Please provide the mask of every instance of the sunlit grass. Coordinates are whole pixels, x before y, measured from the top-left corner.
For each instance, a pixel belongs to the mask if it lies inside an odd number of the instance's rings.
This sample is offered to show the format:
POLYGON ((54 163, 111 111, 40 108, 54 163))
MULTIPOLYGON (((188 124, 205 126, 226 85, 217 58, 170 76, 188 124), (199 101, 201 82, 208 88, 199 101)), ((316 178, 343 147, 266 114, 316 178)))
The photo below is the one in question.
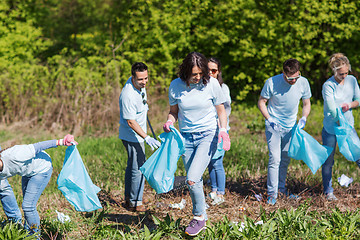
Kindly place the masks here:
MULTIPOLYGON (((185 238, 182 233, 184 222, 180 226, 175 223, 176 219, 168 220, 159 219, 159 224, 163 227, 156 230, 142 230, 130 231, 128 226, 123 226, 119 229, 112 227, 103 218, 101 211, 90 218, 66 208, 66 201, 57 187, 56 180, 58 175, 61 170, 65 154, 66 147, 59 147, 46 150, 52 158, 54 170, 50 182, 40 199, 38 208, 42 217, 49 223, 54 214, 54 209, 64 209, 76 223, 69 236, 81 239, 94 235, 99 239, 105 238, 114 239, 143 239, 157 234, 169 238, 176 236, 180 239, 185 238), (98 224, 96 228, 89 226, 95 223, 98 224), (84 236, 84 232, 88 232, 90 236, 84 236), (162 220, 166 222, 161 225, 162 220)), ((264 120, 256 106, 239 105, 233 108, 231 119, 231 149, 225 154, 224 165, 228 181, 239 182, 245 179, 254 179, 267 176, 268 152, 264 131, 264 120)), ((79 143, 78 148, 89 174, 95 184, 105 191, 115 191, 122 195, 124 188, 124 177, 127 160, 125 148, 115 132, 113 136, 105 135, 96 137, 92 134, 75 137, 79 143)), ((301 183, 310 187, 319 185, 321 188, 321 169, 314 175, 302 161, 291 160, 288 173, 288 179, 291 184, 301 183)), ((54 133, 38 130, 34 136, 12 128, 12 131, 0 130, 0 137, 8 144, 13 142, 26 144, 54 138, 54 133)), ((348 161, 336 149, 335 161, 333 172, 333 184, 335 189, 340 187, 335 181, 343 174, 353 178, 355 182, 360 182, 359 170, 356 164, 348 161)), ((245 238, 244 234, 234 229, 237 225, 225 220, 211 223, 208 230, 201 236, 207 240, 226 233, 229 238, 238 239, 245 238)), ((320 103, 314 103, 305 130, 321 143, 322 113, 322 107, 320 103)), ((316 213, 305 212, 312 218, 307 220, 303 212, 291 212, 287 211, 273 213, 268 216, 261 217, 268 222, 268 228, 276 220, 271 217, 300 216, 299 220, 319 222, 328 217, 334 217, 337 213, 327 216, 316 213)), ((350 236, 359 236, 358 231, 353 235, 337 226, 324 228, 327 232, 320 234, 315 228, 305 225, 303 227, 310 228, 299 235, 303 237, 309 234, 309 239, 324 239, 332 233, 337 234, 341 233, 350 236)), ((268 235, 270 240, 274 235, 279 239, 292 238, 299 227, 285 226, 280 226, 277 233, 273 232, 268 235), (290 234, 285 234, 287 228, 290 229, 290 234)), ((22 199, 20 176, 8 179, 13 187, 20 207, 22 199)), ((263 236, 260 231, 270 231, 264 226, 253 226, 253 219, 245 219, 246 224, 252 229, 254 236, 263 236)), ((161 133, 162 122, 166 112, 152 117, 153 126, 157 134, 161 133)), ((176 175, 182 176, 186 175, 181 158, 178 163, 178 168, 176 175)), ((146 145, 146 152, 148 157, 152 154, 151 150, 146 145)), ((347 216, 355 219, 359 214, 358 212, 350 216, 344 215, 345 220, 347 216)), ((360 119, 358 110, 354 110, 355 119, 360 119)), ((156 110, 159 114, 164 106, 156 110)), ((204 175, 205 180, 208 176, 207 170, 204 175)), ((356 226, 359 226, 359 220, 356 218, 356 226)), ((108 211, 107 207, 103 211, 108 211)), ((0 216, 4 216, 2 211, 0 216)))

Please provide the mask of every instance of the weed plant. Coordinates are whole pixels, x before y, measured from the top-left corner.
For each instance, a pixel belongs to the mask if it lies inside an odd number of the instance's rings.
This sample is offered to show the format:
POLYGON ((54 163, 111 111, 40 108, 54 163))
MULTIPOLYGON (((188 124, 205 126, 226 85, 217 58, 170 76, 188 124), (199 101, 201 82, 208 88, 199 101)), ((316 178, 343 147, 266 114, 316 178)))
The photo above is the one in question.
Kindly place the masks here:
MULTIPOLYGON (((104 209, 88 214, 75 212, 65 200, 61 193, 57 188, 56 180, 62 166, 65 154, 65 146, 46 150, 52 158, 54 170, 49 184, 40 198, 38 208, 42 221, 44 238, 58 239, 62 237, 72 239, 188 239, 183 233, 187 220, 172 216, 159 216, 153 213, 149 216, 133 217, 130 223, 112 221, 113 210, 111 206, 103 205, 104 209), (54 221, 56 217, 55 210, 62 211, 71 217, 71 224, 63 225, 54 221), (148 217, 151 221, 150 225, 143 219, 148 217)), ((306 202, 299 207, 292 209, 281 209, 270 211, 258 210, 262 213, 256 218, 246 215, 242 216, 243 228, 240 223, 231 222, 226 216, 220 221, 209 222, 207 230, 195 239, 359 239, 360 235, 359 210, 350 212, 345 209, 334 209, 330 212, 320 212, 309 208, 312 202, 306 202), (263 224, 255 224, 262 219, 263 224)), ((256 105, 234 105, 230 121, 231 149, 225 154, 224 165, 228 181, 237 182, 266 176, 267 172, 268 154, 264 131, 264 121, 256 105)), ((75 137, 79 143, 78 148, 88 172, 94 183, 106 192, 110 192, 114 195, 123 196, 124 178, 127 159, 127 155, 122 143, 117 137, 117 131, 111 137, 106 134, 97 136, 91 131, 89 134, 75 137)), ((321 168, 314 176, 302 161, 292 160, 289 166, 288 181, 293 185, 299 183, 314 186, 321 184, 321 168)), ((31 135, 25 134, 18 128, 11 131, 0 130, 0 136, 6 144, 14 143, 11 139, 22 139, 14 142, 25 144, 55 138, 53 133, 40 130, 31 135)), ((340 188, 336 182, 336 178, 344 174, 353 178, 356 183, 360 181, 357 164, 347 161, 336 149, 335 162, 333 170, 333 184, 335 188, 340 188)), ((322 106, 320 102, 314 102, 312 106, 312 111, 308 119, 305 130, 321 143, 322 113, 322 106)), ((165 107, 163 102, 162 108, 155 108, 158 116, 151 116, 153 126, 156 133, 160 134, 162 124, 165 113, 159 114, 165 107)), ((21 179, 18 175, 8 180, 13 187, 19 206, 22 202, 21 185, 21 179)), ((182 176, 186 174, 180 158, 176 175, 182 176)), ((360 120, 359 111, 355 109, 354 114, 357 131, 360 126, 360 120)), ((8 231, 15 233, 15 228, 10 225, 4 225, 7 227, 0 230, 0 235, 8 231)), ((146 146, 147 156, 151 155, 150 149, 146 146)), ((206 170, 204 177, 206 179, 208 175, 206 170)), ((0 211, 0 215, 4 217, 4 212, 0 211)), ((124 217, 118 214, 117 218, 124 217)))

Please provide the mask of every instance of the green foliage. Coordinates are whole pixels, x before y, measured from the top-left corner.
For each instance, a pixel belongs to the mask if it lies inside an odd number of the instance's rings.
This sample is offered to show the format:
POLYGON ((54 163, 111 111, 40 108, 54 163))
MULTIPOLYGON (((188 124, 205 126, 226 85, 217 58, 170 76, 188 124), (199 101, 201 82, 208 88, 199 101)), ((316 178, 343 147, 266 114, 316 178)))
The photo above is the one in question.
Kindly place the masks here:
MULTIPOLYGON (((0 99, 2 121, 7 123, 24 119, 41 122, 48 128, 55 123, 72 130, 86 129, 90 126, 112 127, 117 123, 114 99, 118 98, 119 90, 130 75, 131 64, 136 61, 146 62, 150 69, 149 93, 165 92, 171 80, 176 77, 178 67, 185 55, 192 51, 199 51, 208 56, 216 56, 222 61, 224 79, 231 88, 231 94, 234 100, 248 100, 254 103, 266 79, 281 72, 282 62, 286 59, 292 57, 299 59, 303 66, 302 73, 310 81, 314 98, 321 99, 321 85, 332 74, 327 67, 327 60, 333 52, 344 52, 352 62, 354 75, 358 77, 360 55, 356 53, 360 46, 359 19, 359 2, 342 0, 328 1, 305 0, 285 1, 234 0, 226 1, 213 0, 195 1, 190 0, 180 1, 139 0, 133 1, 65 0, 34 0, 28 1, 18 0, 0 2, 0 99)), ((260 120, 256 119, 246 127, 255 132, 259 131, 260 120)))
POLYGON ((41 230, 43 238, 48 239, 54 239, 52 240, 62 239, 66 238, 67 233, 73 230, 74 226, 74 223, 70 221, 65 221, 67 222, 61 223, 60 221, 47 217, 43 219, 41 219, 41 230))
POLYGON ((21 224, 15 223, 11 221, 8 221, 4 220, 1 225, 0 230, 0 240, 33 240, 37 239, 37 236, 35 235, 28 235, 28 233, 23 227, 21 224))

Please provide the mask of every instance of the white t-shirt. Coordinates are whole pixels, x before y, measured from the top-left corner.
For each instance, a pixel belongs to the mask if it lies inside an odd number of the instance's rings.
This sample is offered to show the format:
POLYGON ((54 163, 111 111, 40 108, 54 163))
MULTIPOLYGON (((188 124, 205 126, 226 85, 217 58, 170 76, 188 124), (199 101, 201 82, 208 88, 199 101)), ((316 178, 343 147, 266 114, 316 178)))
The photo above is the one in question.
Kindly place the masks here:
POLYGON ((43 173, 47 171, 52 167, 51 158, 46 152, 42 151, 36 154, 35 149, 33 143, 28 145, 16 145, 3 151, 1 154, 1 158, 3 162, 3 169, 0 173, 0 179, 3 179, 11 177, 15 175, 26 176, 28 177, 33 176, 39 173, 43 173))
POLYGON ((140 126, 145 133, 147 132, 147 113, 148 109, 146 89, 142 87, 141 91, 140 91, 134 87, 131 80, 131 76, 127 81, 121 92, 119 99, 120 115, 119 138, 126 141, 133 142, 142 142, 145 140, 137 134, 133 129, 128 126, 127 120, 135 120, 140 126))
POLYGON ((187 86, 186 83, 179 78, 173 80, 170 85, 169 92, 169 104, 172 106, 177 104, 179 109, 178 115, 179 127, 181 132, 201 132, 209 130, 217 130, 216 110, 214 106, 222 104, 226 101, 223 93, 217 79, 210 77, 209 82, 205 85, 201 82, 187 86))
MULTIPOLYGON (((323 85, 322 90, 322 94, 324 101, 324 117, 323 124, 326 131, 331 134, 335 134, 334 131, 334 125, 336 121, 338 121, 336 114, 336 108, 341 106, 342 103, 350 103, 355 100, 360 101, 360 93, 359 86, 355 77, 349 74, 345 79, 343 85, 339 84, 335 79, 334 76, 330 77, 323 85)), ((347 119, 352 126, 354 126, 354 118, 352 114, 352 109, 351 109, 344 113, 345 118, 347 119)))
POLYGON ((296 124, 299 102, 300 99, 309 99, 311 96, 311 92, 309 83, 307 79, 301 76, 294 85, 289 84, 284 78, 283 74, 279 74, 270 78, 266 80, 265 84, 261 92, 261 96, 266 99, 268 99, 268 103, 267 107, 269 115, 282 127, 286 129, 290 129, 296 124))

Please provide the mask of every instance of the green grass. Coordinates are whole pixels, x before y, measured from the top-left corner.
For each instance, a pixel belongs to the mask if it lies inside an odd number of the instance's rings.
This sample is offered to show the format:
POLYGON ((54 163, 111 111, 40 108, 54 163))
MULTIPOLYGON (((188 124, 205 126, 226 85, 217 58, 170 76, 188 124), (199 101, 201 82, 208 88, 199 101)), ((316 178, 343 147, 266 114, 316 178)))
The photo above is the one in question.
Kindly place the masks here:
MULTIPOLYGON (((259 210, 262 214, 256 220, 243 215, 245 227, 244 231, 239 231, 239 226, 225 218, 221 221, 209 223, 208 229, 199 237, 194 239, 334 239, 358 239, 360 235, 359 210, 351 213, 344 210, 335 209, 330 213, 309 210, 310 202, 306 202, 297 209, 281 209, 270 212, 259 210), (264 220, 264 225, 254 225, 257 220, 264 220)), ((73 210, 57 204, 65 199, 57 188, 56 180, 63 163, 65 152, 65 146, 47 150, 52 158, 54 169, 52 178, 40 199, 39 210, 42 217, 42 223, 48 239, 50 235, 64 236, 68 235, 75 239, 186 239, 183 233, 186 223, 181 219, 151 217, 158 227, 149 229, 145 224, 143 228, 134 228, 134 225, 118 224, 109 224, 106 215, 110 209, 106 206, 102 211, 91 214, 78 213, 73 210), (65 226, 55 222, 55 209, 61 209, 72 218, 72 224, 65 226), (77 235, 77 232, 86 232, 88 235, 77 235)), ((232 148, 225 154, 224 165, 228 180, 237 181, 246 178, 266 177, 267 172, 268 152, 264 132, 264 120, 256 106, 243 104, 234 107, 231 118, 232 128, 230 132, 232 148)), ((124 187, 124 177, 127 159, 127 155, 122 143, 117 137, 117 132, 112 136, 100 136, 96 137, 91 134, 75 137, 79 143, 78 148, 90 176, 95 184, 105 191, 117 191, 122 194, 124 187)), ((321 173, 320 169, 314 176, 302 161, 292 160, 289 167, 288 179, 295 183, 299 182, 312 186, 321 183, 321 173)), ((355 163, 348 161, 336 150, 335 163, 333 170, 333 180, 335 189, 339 187, 335 180, 343 174, 353 178, 355 182, 360 182, 359 170, 355 163)), ((305 130, 321 142, 322 114, 322 104, 318 102, 312 104, 312 111, 309 117, 305 130)), ((32 143, 53 138, 53 134, 38 130, 35 135, 25 135, 22 139, 23 144, 32 143)), ((14 189, 19 205, 22 201, 20 177, 16 176, 9 180, 14 189)), ((16 137, 19 132, 1 130, 0 135, 4 142, 16 137)), ((161 129, 160 118, 152 117, 154 129, 159 134, 161 129)), ((178 164, 176 175, 186 175, 181 159, 178 164)), ((354 111, 356 127, 359 131, 360 117, 359 110, 354 111)), ((147 147, 147 157, 152 153, 147 147)), ((204 177, 209 176, 206 170, 204 177)), ((3 211, 0 215, 4 217, 3 211)))

